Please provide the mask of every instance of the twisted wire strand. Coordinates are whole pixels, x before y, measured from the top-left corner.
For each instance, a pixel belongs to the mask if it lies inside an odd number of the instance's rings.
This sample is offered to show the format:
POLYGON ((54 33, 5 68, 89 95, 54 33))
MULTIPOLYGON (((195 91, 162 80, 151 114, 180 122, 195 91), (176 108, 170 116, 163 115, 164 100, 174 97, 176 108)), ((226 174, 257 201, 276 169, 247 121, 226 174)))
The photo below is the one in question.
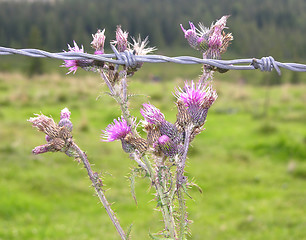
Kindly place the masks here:
POLYGON ((37 57, 42 58, 46 57, 64 60, 94 60, 112 63, 118 65, 124 65, 128 67, 135 67, 138 63, 142 63, 146 62, 151 63, 161 63, 170 62, 180 64, 204 64, 216 67, 221 69, 236 70, 250 70, 259 69, 262 71, 272 71, 274 68, 278 74, 281 74, 280 68, 288 69, 288 70, 300 72, 306 72, 306 65, 297 63, 284 63, 276 61, 272 56, 266 57, 259 59, 254 58, 250 59, 219 60, 215 59, 200 59, 195 57, 187 56, 171 57, 159 55, 134 55, 132 51, 119 52, 112 44, 111 47, 114 53, 112 54, 103 54, 99 55, 77 52, 64 52, 52 53, 37 49, 17 49, 4 47, 0 47, 0 55, 6 55, 17 54, 32 57, 37 57))

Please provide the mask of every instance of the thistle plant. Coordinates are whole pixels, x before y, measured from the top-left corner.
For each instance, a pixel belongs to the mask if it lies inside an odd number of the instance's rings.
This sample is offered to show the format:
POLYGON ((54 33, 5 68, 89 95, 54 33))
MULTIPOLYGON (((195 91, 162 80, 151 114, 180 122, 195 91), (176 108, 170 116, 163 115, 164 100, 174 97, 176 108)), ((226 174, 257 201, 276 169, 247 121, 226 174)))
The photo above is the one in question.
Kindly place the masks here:
MULTIPOLYGON (((115 119, 101 133, 101 142, 121 141, 122 150, 136 163, 132 171, 148 178, 151 185, 155 190, 155 200, 160 211, 165 227, 158 233, 150 236, 154 239, 185 239, 189 232, 190 220, 186 208, 186 197, 189 197, 188 190, 194 183, 185 175, 185 169, 189 147, 194 138, 203 131, 209 109, 217 98, 217 94, 212 85, 213 74, 216 69, 207 66, 203 66, 203 73, 198 81, 186 81, 184 86, 174 88, 173 94, 176 98, 177 115, 174 123, 167 120, 162 112, 151 103, 143 103, 140 112, 144 119, 138 120, 132 116, 129 107, 128 81, 126 80, 142 67, 142 62, 133 67, 125 66, 121 68, 115 64, 93 60, 66 60, 62 66, 68 68, 68 73, 75 73, 80 68, 98 73, 109 89, 109 96, 115 99, 120 107, 122 114, 115 119), (139 132, 142 128, 146 133, 146 138, 141 138, 139 132)), ((28 120, 35 127, 46 134, 46 143, 33 149, 33 154, 41 154, 47 152, 63 152, 70 157, 73 157, 84 164, 95 191, 122 239, 130 239, 129 234, 123 230, 119 221, 106 198, 101 177, 98 173, 93 171, 85 153, 78 147, 72 135, 73 124, 70 119, 70 111, 66 108, 61 111, 60 120, 57 124, 53 119, 42 114, 38 114, 28 120)), ((221 54, 225 52, 232 38, 230 33, 226 34, 223 32, 228 16, 224 16, 209 28, 205 28, 201 23, 199 31, 190 21, 190 29, 186 30, 180 25, 190 46, 201 52, 204 58, 213 58, 220 59, 221 54)), ((156 49, 147 47, 148 39, 134 38, 129 42, 129 33, 122 30, 121 26, 117 26, 115 39, 110 44, 120 52, 129 51, 136 55, 147 55, 156 49)), ((105 34, 105 28, 94 34, 91 44, 96 54, 104 54, 105 34)), ((83 47, 79 48, 75 41, 73 47, 68 45, 69 52, 84 52, 83 47)))

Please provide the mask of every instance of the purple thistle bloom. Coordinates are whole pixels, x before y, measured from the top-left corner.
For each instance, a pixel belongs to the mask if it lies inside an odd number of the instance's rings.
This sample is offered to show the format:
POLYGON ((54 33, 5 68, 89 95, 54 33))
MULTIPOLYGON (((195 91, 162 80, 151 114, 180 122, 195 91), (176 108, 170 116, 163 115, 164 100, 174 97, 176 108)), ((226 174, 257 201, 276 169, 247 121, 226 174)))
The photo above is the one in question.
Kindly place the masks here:
MULTIPOLYGON (((77 70, 79 65, 78 64, 78 60, 63 60, 65 61, 64 65, 60 66, 63 67, 65 67, 69 68, 69 72, 67 74, 71 73, 72 71, 74 75, 77 70)), ((83 45, 81 48, 82 49, 80 49, 75 41, 73 41, 74 43, 74 47, 71 47, 68 43, 68 45, 69 52, 79 52, 84 53, 83 45)))
POLYGON ((106 128, 106 129, 101 132, 103 132, 102 137, 102 141, 109 142, 117 140, 121 140, 125 138, 127 134, 131 132, 131 128, 123 117, 120 118, 122 119, 118 118, 118 122, 115 118, 114 121, 114 123, 109 124, 106 128))
POLYGON ((198 50, 200 50, 199 48, 199 44, 200 46, 204 39, 204 38, 199 37, 196 31, 197 30, 193 23, 189 21, 190 29, 185 30, 182 24, 180 24, 181 28, 184 33, 185 37, 187 40, 190 46, 198 50))
POLYGON ((200 126, 204 124, 207 114, 208 110, 217 98, 217 94, 216 93, 211 86, 207 86, 207 84, 196 84, 192 81, 190 86, 186 81, 184 89, 177 89, 176 94, 178 101, 182 101, 185 105, 189 113, 193 123, 197 126, 200 126))
POLYGON ((195 37, 197 36, 196 31, 196 29, 193 23, 189 21, 190 29, 186 29, 188 30, 184 29, 184 28, 182 24, 180 24, 181 28, 185 35, 185 39, 186 37, 187 39, 191 37, 195 37))
POLYGON ((143 108, 140 111, 140 112, 146 121, 152 124, 157 125, 158 125, 165 121, 165 118, 163 113, 157 108, 153 105, 149 104, 143 104, 143 108))
POLYGON ((185 103, 186 107, 190 107, 192 105, 201 106, 204 100, 206 94, 205 89, 206 85, 202 86, 201 84, 197 84, 197 86, 192 80, 191 85, 190 87, 187 82, 186 80, 184 89, 178 89, 176 93, 178 100, 181 100, 185 103))

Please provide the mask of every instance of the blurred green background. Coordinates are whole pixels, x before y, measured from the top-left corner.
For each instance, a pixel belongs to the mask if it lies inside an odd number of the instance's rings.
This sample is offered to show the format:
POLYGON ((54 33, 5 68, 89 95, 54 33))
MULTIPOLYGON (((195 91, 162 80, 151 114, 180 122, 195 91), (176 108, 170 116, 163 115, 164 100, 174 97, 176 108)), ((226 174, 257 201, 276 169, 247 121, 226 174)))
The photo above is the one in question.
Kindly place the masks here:
MULTIPOLYGON (((54 59, 36 59, 20 56, 0 56, 0 239, 119 239, 112 224, 95 196, 85 171, 79 163, 61 153, 48 153, 34 157, 30 151, 36 146, 44 143, 44 134, 36 131, 26 120, 40 112, 59 120, 60 110, 67 106, 72 113, 74 139, 87 154, 95 171, 102 172, 107 196, 125 229, 133 222, 132 239, 149 239, 148 232, 155 233, 162 229, 160 212, 151 209, 157 207, 147 179, 137 179, 136 192, 138 203, 136 207, 131 194, 127 177, 134 163, 120 150, 120 142, 104 143, 100 141, 101 130, 121 114, 116 102, 104 93, 108 90, 97 74, 80 70, 74 75, 65 76, 67 69, 59 68, 62 62, 54 59)), ((188 239, 265 239, 298 240, 306 238, 306 107, 306 74, 282 70, 281 78, 275 73, 263 73, 259 71, 230 71, 224 74, 215 74, 214 86, 217 90, 219 97, 209 112, 205 131, 195 139, 190 150, 186 174, 204 190, 201 195, 196 188, 189 191, 193 198, 188 200, 189 218, 194 221, 190 226, 192 234, 188 239)), ((151 43, 160 49, 155 53, 173 56, 185 54, 200 57, 198 53, 189 49, 178 24, 202 21, 206 25, 226 14, 232 15, 228 22, 229 30, 233 32, 235 39, 224 59, 255 57, 273 55, 277 60, 305 62, 305 1, 258 1, 258 5, 250 1, 144 1, 139 0, 121 1, 37 1, 32 3, 0 1, 0 46, 41 48, 59 52, 75 39, 90 52, 91 34, 98 28, 106 28, 108 41, 114 38, 115 25, 120 24, 133 35, 150 35, 151 43)), ((142 103, 149 101, 161 109, 169 121, 175 121, 176 115, 175 98, 172 93, 187 80, 196 79, 201 73, 201 65, 178 65, 168 64, 146 64, 129 82, 132 114, 142 120, 139 110, 142 103)))

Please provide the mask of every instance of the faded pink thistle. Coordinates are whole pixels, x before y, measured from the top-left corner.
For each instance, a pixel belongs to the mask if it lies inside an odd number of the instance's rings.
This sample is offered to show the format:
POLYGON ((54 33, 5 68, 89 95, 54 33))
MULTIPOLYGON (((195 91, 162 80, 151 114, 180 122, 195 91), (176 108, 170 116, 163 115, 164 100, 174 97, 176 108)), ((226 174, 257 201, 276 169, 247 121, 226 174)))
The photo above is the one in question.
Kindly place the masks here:
MULTIPOLYGON (((67 74, 71 73, 72 71, 74 75, 78 68, 78 60, 63 60, 65 61, 64 65, 60 66, 62 67, 66 67, 69 68, 69 72, 67 74)), ((81 48, 82 49, 80 49, 75 41, 73 41, 74 45, 74 47, 71 47, 68 43, 68 47, 69 51, 67 52, 79 52, 84 53, 83 45, 81 48)))
POLYGON ((92 34, 93 40, 91 43, 92 47, 96 50, 95 53, 96 54, 104 54, 104 51, 105 37, 106 39, 105 34, 105 29, 102 30, 102 31, 99 29, 96 34, 92 34))
POLYGON ((119 120, 114 119, 113 123, 109 124, 104 131, 103 129, 102 131, 102 141, 109 142, 117 140, 123 140, 129 132, 130 134, 131 132, 131 128, 123 117, 119 118, 117 119, 119 120))
POLYGON ((127 49, 128 45, 128 32, 122 30, 120 25, 118 25, 116 31, 116 40, 112 41, 112 43, 118 48, 116 49, 120 52, 124 52, 127 49))
POLYGON ((208 58, 219 59, 221 55, 221 54, 225 52, 231 40, 233 40, 231 33, 226 34, 226 35, 222 33, 223 29, 226 28, 226 24, 228 17, 229 19, 229 14, 228 16, 224 16, 220 19, 211 27, 208 41, 208 45, 209 47, 206 53, 203 54, 204 58, 208 58))
POLYGON ((71 113, 67 107, 61 110, 60 120, 61 119, 66 119, 64 118, 69 119, 70 119, 70 117, 71 113))
POLYGON ((137 40, 134 38, 132 38, 133 42, 133 44, 130 44, 129 48, 131 48, 134 52, 135 50, 135 55, 146 55, 156 50, 156 48, 154 47, 150 47, 146 48, 149 42, 148 37, 147 37, 143 40, 142 41, 140 35, 137 40))

